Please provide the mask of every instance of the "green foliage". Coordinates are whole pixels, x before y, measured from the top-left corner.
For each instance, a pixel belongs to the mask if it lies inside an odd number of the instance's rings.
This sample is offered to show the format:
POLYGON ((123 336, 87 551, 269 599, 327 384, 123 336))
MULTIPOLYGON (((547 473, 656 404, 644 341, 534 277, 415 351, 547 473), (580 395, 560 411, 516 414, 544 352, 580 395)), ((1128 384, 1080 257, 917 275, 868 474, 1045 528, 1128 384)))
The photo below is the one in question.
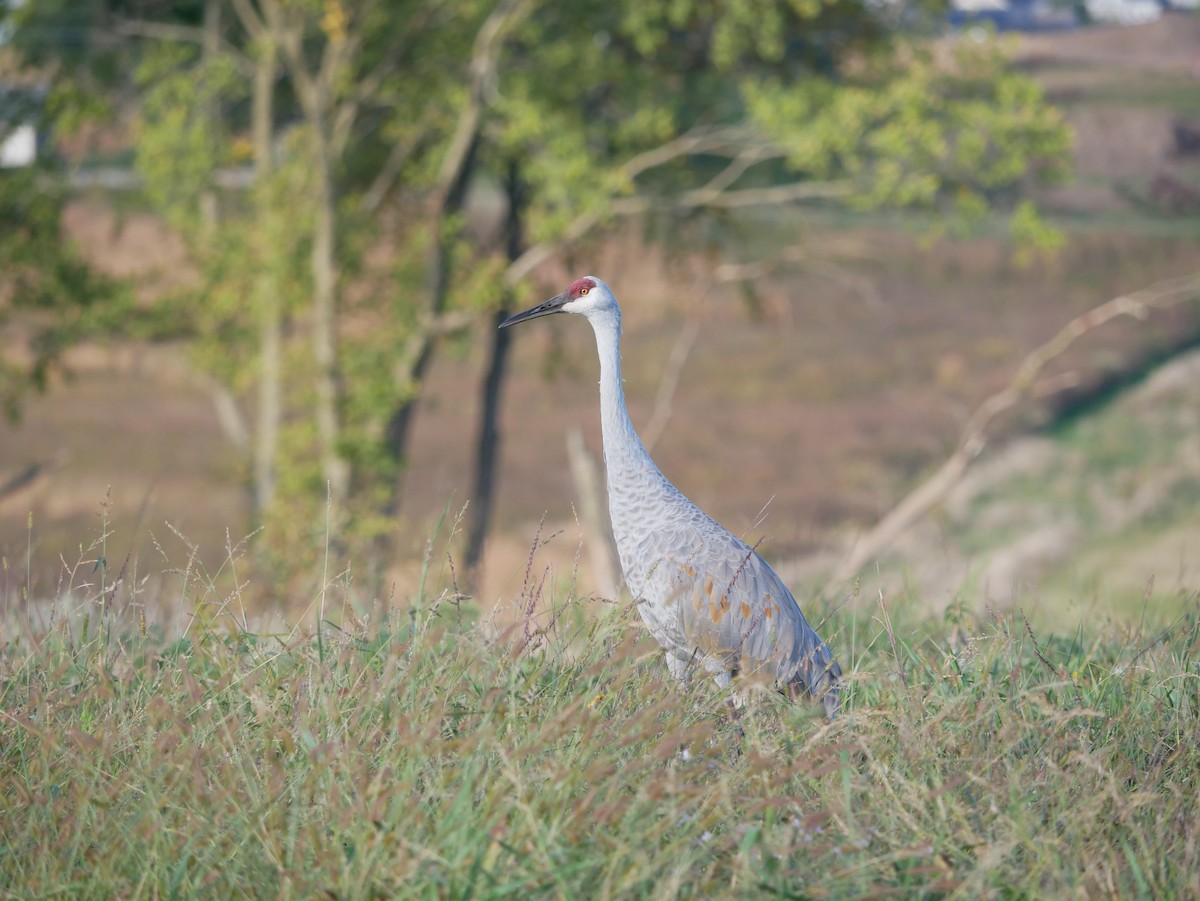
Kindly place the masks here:
POLYGON ((1065 237, 1061 231, 1048 224, 1038 213, 1035 205, 1030 200, 1022 200, 1015 206, 1010 221, 1011 238, 1017 249, 1017 263, 1022 264, 1030 262, 1034 250, 1049 254, 1057 253, 1065 244, 1065 237))
POLYGON ((735 727, 721 694, 705 681, 681 691, 667 681, 658 648, 645 644, 631 609, 518 626, 510 641, 489 640, 446 603, 422 603, 371 628, 324 626, 320 635, 275 636, 196 625, 175 643, 99 608, 91 623, 63 620, 45 636, 13 638, 0 651, 0 797, 7 799, 0 855, 0 883, 20 894, 397 897, 652 897, 1044 896, 1091 895, 1185 897, 1200 891, 1195 797, 1200 767, 1194 736, 1200 722, 1200 610, 1161 634, 1037 639, 1020 620, 916 621, 902 613, 889 636, 867 610, 833 623, 854 686, 842 716, 832 724, 774 695, 757 696, 735 727))
MULTIPOLYGON (((138 316, 129 288, 93 270, 63 233, 62 216, 69 197, 65 173, 46 152, 34 166, 0 170, 0 324, 5 341, 0 353, 0 403, 7 418, 16 419, 28 392, 44 390, 64 351, 81 340, 114 335, 138 336, 159 325, 154 316, 138 316)), ((72 134, 87 121, 111 113, 110 103, 95 87, 113 70, 111 65, 101 65, 87 36, 100 4, 49 0, 35 4, 0 4, 0 29, 20 61, 35 67, 50 67, 61 60, 61 73, 44 96, 38 90, 4 89, 0 98, 0 135, 15 121, 33 123, 40 133, 72 134), (88 78, 73 77, 86 70, 88 78), (95 67, 82 64, 86 57, 95 67)))
MULTIPOLYGON (((267 317, 277 318, 284 333, 304 313, 312 275, 306 264, 312 241, 313 210, 304 200, 313 190, 311 129, 297 126, 276 140, 277 157, 243 194, 218 192, 215 177, 219 169, 245 164, 245 139, 213 111, 236 109, 247 100, 248 85, 224 56, 205 58, 190 47, 158 43, 147 50, 137 76, 144 92, 139 125, 136 164, 144 179, 146 198, 175 226, 188 243, 200 282, 161 298, 159 303, 189 336, 192 360, 249 407, 262 374, 262 328, 267 317)), ((287 340, 279 378, 284 396, 276 463, 280 490, 274 510, 262 511, 267 528, 258 545, 258 562, 265 572, 276 572, 275 564, 300 548, 316 546, 322 537, 296 525, 311 522, 325 489, 317 463, 315 431, 307 413, 312 407, 311 355, 304 343, 287 340)))
MULTIPOLYGON (((940 208, 963 226, 978 220, 995 202, 1011 199, 1026 182, 1063 179, 1072 135, 1059 112, 1046 104, 1041 87, 1027 76, 1009 69, 998 42, 962 40, 955 45, 952 62, 940 61, 919 45, 874 60, 860 71, 840 80, 814 78, 797 85, 778 80, 762 83, 746 80, 742 87, 750 116, 786 151, 789 168, 802 177, 824 180, 847 179, 852 186, 849 202, 860 208, 940 208)), ((1026 202, 1017 205, 1013 223, 1013 237, 1049 249, 1061 243, 1026 202)))
POLYGON ((935 52, 920 34, 937 1, 891 7, 858 0, 685 0, 498 4, 489 0, 342 3, 337 0, 305 0, 270 7, 287 25, 270 40, 246 27, 237 8, 221 4, 220 41, 200 51, 203 2, 160 10, 116 2, 71 5, 52 0, 27 17, 22 39, 30 58, 47 62, 48 49, 30 44, 36 30, 67 19, 88 39, 78 59, 62 61, 69 78, 61 92, 79 110, 119 78, 138 100, 137 161, 149 201, 186 237, 201 284, 158 305, 193 339, 194 358, 250 410, 263 373, 262 334, 268 317, 281 316, 286 336, 285 408, 276 462, 281 488, 272 518, 292 538, 324 499, 329 467, 313 419, 319 398, 336 394, 337 452, 351 469, 349 508, 338 524, 371 539, 388 529, 379 517, 404 462, 389 440, 389 423, 419 395, 423 341, 437 316, 487 311, 510 300, 504 249, 468 221, 458 188, 506 184, 515 166, 523 200, 524 243, 562 243, 584 221, 603 227, 633 210, 648 209, 655 234, 683 243, 681 221, 702 216, 717 194, 784 184, 833 188, 821 195, 858 208, 922 208, 944 212, 944 229, 968 229, 993 207, 1013 208, 1014 239, 1045 250, 1058 239, 1020 194, 1025 184, 1062 175, 1069 133, 1029 77, 1010 71, 997 41, 956 43, 952 53, 935 52), (336 275, 337 390, 315 391, 310 348, 314 286, 314 229, 325 203, 323 152, 328 152, 337 252, 336 275), (217 191, 214 174, 247 158, 255 65, 273 51, 271 175, 243 195, 217 191), (184 39, 105 43, 95 38, 111 17, 152 16, 184 39), (478 121, 460 179, 451 178, 464 127, 478 121))
POLYGON ((885 22, 861 3, 847 0, 789 0, 785 2, 762 3, 749 0, 716 3, 711 0, 674 0, 658 3, 627 2, 623 4, 621 28, 628 34, 636 51, 647 60, 663 58, 669 71, 678 61, 702 59, 723 73, 766 65, 796 74, 840 66, 845 57, 882 39, 885 22))
POLYGON ((62 181, 52 169, 43 166, 0 170, 0 268, 0 328, 18 319, 23 335, 20 344, 8 343, 0 353, 0 400, 8 417, 16 419, 23 396, 30 390, 43 390, 63 351, 81 338, 112 333, 132 314, 132 298, 122 287, 96 273, 84 262, 62 232, 61 219, 66 197, 62 181))
POLYGON ((884 17, 853 3, 708 4, 683 2, 555 9, 539 9, 513 37, 502 93, 494 107, 500 157, 525 160, 533 241, 555 241, 584 214, 604 216, 618 198, 633 193, 662 198, 649 209, 669 218, 675 197, 709 184, 723 170, 734 175, 722 186, 729 190, 784 182, 825 183, 839 190, 841 202, 859 209, 902 208, 940 211, 944 216, 937 230, 961 233, 976 227, 993 208, 1012 210, 1011 234, 1024 259, 1033 251, 1052 252, 1062 239, 1021 195, 1030 184, 1063 179, 1070 152, 1071 132, 1032 79, 1010 69, 1001 40, 963 40, 935 49, 914 34, 890 30, 884 17), (723 128, 728 140, 703 142, 693 151, 670 154, 631 177, 626 162, 687 134, 723 128))
POLYGON ((245 98, 246 86, 227 59, 220 56, 205 61, 190 45, 164 44, 153 45, 145 54, 136 76, 142 92, 141 125, 136 138, 136 166, 144 178, 147 198, 168 216, 169 221, 184 234, 193 237, 200 227, 199 197, 213 189, 214 170, 229 162, 230 148, 223 139, 221 119, 214 117, 214 110, 245 98))
MULTIPOLYGON (((603 3, 538 8, 514 35, 503 76, 505 87, 493 110, 500 159, 521 158, 529 189, 531 240, 556 241, 573 221, 586 213, 603 214, 613 199, 637 191, 668 195, 697 185, 713 175, 711 149, 669 157, 639 185, 623 168, 634 155, 663 145, 701 123, 710 126, 745 124, 748 106, 738 90, 739 81, 770 78, 789 89, 825 72, 829 76, 852 57, 884 43, 886 32, 870 12, 858 3, 628 3, 618 7, 603 3)), ((760 138, 750 133, 749 144, 760 138)))

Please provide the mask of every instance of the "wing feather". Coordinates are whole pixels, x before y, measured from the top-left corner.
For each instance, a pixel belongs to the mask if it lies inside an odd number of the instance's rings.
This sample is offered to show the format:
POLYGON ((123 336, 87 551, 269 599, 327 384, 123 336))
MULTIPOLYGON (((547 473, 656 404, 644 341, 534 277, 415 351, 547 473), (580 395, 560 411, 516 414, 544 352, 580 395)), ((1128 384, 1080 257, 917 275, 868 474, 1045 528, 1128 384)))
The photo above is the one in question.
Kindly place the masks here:
POLYGON ((637 559, 654 561, 643 573, 641 591, 634 591, 646 606, 643 615, 659 642, 679 659, 699 652, 709 669, 720 668, 745 674, 758 673, 786 685, 796 685, 814 696, 821 696, 840 679, 840 671, 825 644, 807 622, 790 591, 765 560, 742 541, 708 519, 715 529, 702 522, 678 522, 645 534, 636 551, 637 559))

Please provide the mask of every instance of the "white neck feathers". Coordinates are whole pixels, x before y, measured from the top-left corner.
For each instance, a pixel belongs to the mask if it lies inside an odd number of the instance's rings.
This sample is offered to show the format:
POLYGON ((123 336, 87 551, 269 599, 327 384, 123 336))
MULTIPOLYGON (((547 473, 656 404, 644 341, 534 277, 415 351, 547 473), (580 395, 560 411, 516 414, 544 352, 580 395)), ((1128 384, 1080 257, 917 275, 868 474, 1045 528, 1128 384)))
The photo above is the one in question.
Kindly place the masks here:
POLYGON ((615 470, 645 471, 648 465, 652 472, 656 469, 636 432, 628 415, 622 383, 620 349, 621 322, 619 311, 606 311, 588 317, 595 334, 600 364, 600 400, 603 443, 610 484, 615 470))

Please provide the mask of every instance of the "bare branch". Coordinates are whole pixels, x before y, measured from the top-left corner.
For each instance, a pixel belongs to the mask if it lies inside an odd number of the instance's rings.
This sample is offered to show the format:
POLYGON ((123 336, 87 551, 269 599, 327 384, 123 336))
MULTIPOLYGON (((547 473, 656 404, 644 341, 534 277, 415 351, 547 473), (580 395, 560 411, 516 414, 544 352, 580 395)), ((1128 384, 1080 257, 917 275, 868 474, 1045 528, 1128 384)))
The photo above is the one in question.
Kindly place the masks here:
POLYGON ((252 452, 251 431, 233 393, 215 378, 201 372, 196 372, 195 377, 198 383, 209 392, 218 421, 225 435, 241 457, 248 460, 252 452))
POLYGON ((369 187, 362 197, 362 210, 369 214, 377 210, 389 193, 407 162, 415 155, 424 142, 425 134, 419 129, 409 140, 395 143, 392 147, 387 158, 369 187))
POLYGON ((803 267, 817 275, 848 288, 860 297, 866 306, 878 313, 886 307, 879 289, 872 279, 828 259, 813 257, 804 262, 803 267))
POLYGON ((961 434, 957 448, 935 473, 904 498, 857 542, 839 569, 838 577, 844 579, 852 576, 891 545, 910 525, 938 504, 958 481, 971 463, 983 451, 988 439, 987 431, 996 418, 1030 396, 1043 396, 1063 386, 1063 380, 1038 380, 1044 367, 1065 352, 1078 338, 1103 324, 1122 316, 1145 319, 1151 310, 1168 308, 1200 295, 1200 272, 1160 282, 1140 291, 1115 298, 1073 319, 1053 337, 1025 357, 1008 386, 985 400, 970 417, 961 434))
MULTIPOLYGON (((302 43, 302 29, 297 23, 288 19, 278 0, 260 0, 266 21, 264 28, 278 37, 278 44, 283 50, 288 60, 297 94, 308 118, 315 123, 320 113, 320 99, 317 85, 305 62, 302 43)), ((248 0, 234 0, 236 7, 249 6, 248 0)), ((322 129, 316 128, 318 138, 322 129)))
POLYGON ((620 197, 613 200, 603 214, 595 211, 582 214, 573 221, 559 239, 529 247, 504 273, 505 284, 512 287, 564 248, 582 239, 608 216, 639 215, 652 209, 733 208, 844 196, 849 190, 849 185, 841 182, 801 182, 758 189, 727 190, 752 164, 784 155, 781 149, 743 127, 696 126, 659 146, 634 155, 618 169, 619 176, 631 183, 645 172, 689 156, 704 154, 732 156, 731 164, 704 186, 673 197, 652 198, 643 196, 620 197))
POLYGON ((249 0, 231 0, 231 4, 247 32, 256 39, 261 37, 267 32, 267 25, 249 0))
MULTIPOLYGON (((339 103, 334 115, 332 145, 339 154, 349 139, 352 126, 364 102, 375 96, 387 79, 399 70, 410 49, 420 43, 427 27, 438 27, 430 24, 436 13, 443 8, 434 2, 421 7, 421 12, 405 22, 405 40, 393 47, 374 68, 357 79, 349 96, 339 103)), ((386 163, 391 166, 397 157, 401 161, 394 171, 398 172, 407 154, 402 153, 399 157, 393 152, 386 163)), ((357 43, 342 56, 351 57, 361 44, 361 37, 356 37, 357 43)), ((382 200, 381 196, 371 205, 364 203, 364 208, 375 209, 382 200)), ((394 174, 383 179, 384 194, 388 183, 396 178, 394 174)), ((415 139, 406 145, 414 148, 420 139, 415 139)), ((373 191, 381 183, 378 177, 372 187, 373 191)))
POLYGON ((527 13, 532 5, 532 0, 501 0, 486 19, 476 37, 470 65, 471 89, 468 105, 461 114, 439 175, 439 184, 443 193, 458 179, 478 133, 482 116, 490 95, 494 90, 496 75, 496 54, 508 30, 527 13))
POLYGON ((748 262, 727 262, 719 264, 712 274, 718 282, 742 282, 756 280, 765 276, 778 269, 783 263, 782 256, 774 256, 748 262))
POLYGON ((783 268, 787 264, 794 264, 816 275, 842 285, 853 291, 873 310, 880 311, 885 308, 882 296, 872 279, 836 263, 827 257, 812 250, 809 244, 796 244, 764 259, 749 262, 721 263, 713 273, 717 281, 728 282, 752 281, 783 268))
POLYGON ((734 127, 719 127, 698 126, 661 145, 633 156, 621 168, 622 174, 631 180, 650 169, 665 165, 683 157, 704 153, 716 153, 734 146, 737 155, 743 153, 751 136, 743 129, 734 127))
POLYGON ((600 595, 609 599, 618 598, 621 581, 620 569, 609 523, 603 489, 604 481, 594 457, 588 452, 582 431, 577 427, 571 427, 566 434, 566 444, 570 470, 587 538, 593 573, 600 595))
POLYGON ((651 451, 661 436, 673 412, 672 405, 682 372, 699 332, 699 321, 693 318, 688 320, 678 335, 666 362, 660 382, 652 414, 648 424, 642 431, 642 440, 647 451, 651 451))
POLYGON ((792 245, 765 258, 756 261, 723 263, 716 267, 714 274, 718 281, 728 282, 747 281, 760 278, 780 268, 787 263, 798 264, 808 262, 814 257, 808 243, 792 245))
POLYGON ((685 193, 675 202, 675 206, 688 207, 704 206, 727 209, 763 205, 773 205, 806 200, 842 197, 849 193, 850 185, 842 182, 799 182, 758 189, 746 189, 734 191, 713 191, 702 189, 685 193))
MULTIPOLYGON (((374 92, 385 77, 387 66, 385 62, 364 79, 356 79, 356 86, 349 96, 332 106, 329 143, 331 156, 340 156, 346 146, 363 101, 374 92)), ((325 93, 326 104, 332 104, 336 86, 339 81, 339 71, 346 61, 355 58, 361 48, 363 41, 361 31, 355 30, 346 35, 327 38, 318 71, 316 82, 325 93)))
MULTIPOLYGON (((205 41, 205 29, 201 27, 179 25, 142 20, 118 20, 111 28, 112 33, 125 37, 139 37, 162 41, 199 44, 205 41)), ((220 43, 220 50, 230 58, 243 76, 252 77, 255 71, 253 62, 237 48, 223 39, 220 43)))
POLYGON ((358 80, 351 97, 355 102, 360 103, 372 96, 380 89, 388 77, 397 71, 399 61, 406 51, 406 47, 392 49, 384 60, 358 80))
POLYGON ((748 146, 735 156, 727 166, 699 190, 719 193, 727 189, 739 179, 746 171, 764 159, 762 146, 748 146))
POLYGON ((512 288, 530 273, 552 257, 563 248, 580 240, 602 220, 598 213, 588 213, 576 218, 558 240, 545 242, 529 248, 510 264, 504 274, 505 285, 512 288))
MULTIPOLYGON (((466 192, 466 184, 479 143, 485 111, 494 98, 499 54, 509 30, 528 13, 536 0, 498 0, 476 35, 469 69, 471 81, 467 104, 461 112, 441 164, 437 185, 430 197, 430 227, 433 239, 427 255, 424 311, 434 322, 441 317, 449 294, 452 239, 445 226, 450 216, 461 208, 466 192)), ((406 384, 420 382, 432 356, 437 335, 425 328, 419 328, 412 334, 394 371, 396 380, 406 384)), ((405 455, 414 406, 410 400, 398 405, 389 417, 385 432, 387 445, 395 456, 405 455)), ((387 511, 394 512, 399 503, 398 482, 387 511)))
POLYGON ((397 358, 394 370, 397 381, 403 381, 409 379, 417 368, 417 362, 436 339, 468 328, 478 320, 478 313, 468 310, 453 310, 435 315, 431 314, 423 316, 413 327, 397 358))
POLYGON ((437 23, 430 24, 437 14, 444 11, 443 4, 429 3, 421 6, 419 12, 405 22, 405 40, 391 48, 375 68, 357 78, 349 97, 344 100, 335 114, 334 130, 335 134, 334 146, 342 147, 349 136, 349 131, 362 104, 377 93, 387 79, 400 69, 410 49, 419 45, 424 38, 427 27, 434 28, 438 27, 437 23))
POLYGON ((357 48, 358 40, 348 40, 344 35, 335 36, 325 33, 325 38, 320 60, 316 68, 315 81, 319 84, 325 86, 333 86, 342 60, 352 54, 353 50, 357 48))
MULTIPOLYGON (((731 191, 714 191, 707 188, 696 189, 675 197, 625 197, 614 200, 605 212, 608 216, 619 217, 643 214, 654 209, 673 209, 683 210, 704 207, 727 209, 842 196, 848 192, 850 186, 836 182, 800 182, 768 188, 731 191)), ((511 287, 563 249, 579 241, 605 219, 600 212, 590 212, 577 217, 558 240, 537 244, 530 248, 509 266, 504 275, 505 283, 511 287)))
POLYGON ((425 319, 422 326, 427 333, 436 336, 442 336, 458 332, 473 325, 478 319, 478 314, 470 310, 456 310, 442 313, 436 316, 425 319))
MULTIPOLYGON (((509 29, 525 15, 533 5, 533 0, 500 0, 484 22, 476 36, 470 65, 471 85, 467 106, 462 110, 441 166, 433 203, 433 231, 435 236, 428 268, 429 280, 425 301, 427 315, 433 320, 440 316, 446 299, 448 278, 447 266, 448 250, 439 236, 442 224, 455 206, 461 203, 473 154, 478 141, 484 113, 495 85, 497 56, 501 44, 509 29)), ((415 335, 416 351, 412 356, 412 369, 418 377, 425 365, 434 335, 424 328, 415 335)))
POLYGON ((48 459, 32 463, 13 473, 7 473, 0 480, 0 509, 18 493, 27 498, 30 492, 69 462, 70 455, 65 448, 58 448, 48 459))
MULTIPOLYGON (((622 176, 631 181, 639 175, 651 169, 693 154, 715 152, 719 149, 727 148, 745 133, 742 129, 697 127, 659 146, 636 155, 628 160, 620 169, 622 176)), ((568 227, 560 239, 531 247, 510 265, 505 274, 505 281, 508 286, 513 286, 564 247, 579 241, 604 219, 598 211, 580 214, 568 227)), ((643 197, 627 197, 614 200, 607 211, 609 215, 621 216, 641 214, 651 208, 651 201, 643 197)))

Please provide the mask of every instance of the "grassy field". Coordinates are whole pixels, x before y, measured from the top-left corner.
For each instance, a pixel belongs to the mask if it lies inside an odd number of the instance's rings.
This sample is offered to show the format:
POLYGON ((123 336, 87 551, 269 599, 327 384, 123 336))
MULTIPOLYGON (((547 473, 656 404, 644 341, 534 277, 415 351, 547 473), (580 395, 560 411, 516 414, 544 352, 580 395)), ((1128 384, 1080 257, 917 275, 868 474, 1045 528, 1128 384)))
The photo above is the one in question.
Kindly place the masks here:
POLYGON ((0 897, 250 897, 608 898, 649 897, 1196 897, 1200 892, 1200 745, 1200 605, 1151 631, 1093 636, 1035 635, 1021 617, 976 619, 957 608, 933 622, 914 598, 874 606, 862 599, 834 611, 822 627, 849 672, 844 714, 832 723, 775 695, 758 695, 735 723, 723 695, 707 682, 678 689, 631 609, 528 584, 518 604, 543 611, 498 634, 445 593, 413 598, 410 608, 367 622, 319 595, 327 619, 315 633, 274 634, 241 625, 237 593, 200 580, 178 593, 193 600, 179 637, 145 624, 137 604, 101 567, 84 606, 38 633, 7 622, 0 652, 0 897))
MULTIPOLYGON (((582 595, 595 581, 579 570, 562 433, 581 424, 596 447, 594 348, 588 330, 558 324, 524 334, 513 358, 496 529, 478 602, 461 599, 431 524, 461 506, 479 372, 478 344, 437 361, 420 411, 401 527, 412 548, 391 597, 366 602, 345 561, 298 553, 296 582, 316 574, 307 594, 260 582, 234 544, 248 519, 235 458, 177 348, 85 348, 72 359, 77 378, 30 404, 21 428, 0 422, 0 473, 61 457, 61 468, 0 512, 0 897, 492 898, 1200 897, 1200 596, 1194 563, 1200 506, 1195 378, 1148 397, 1147 382, 1058 421, 1024 410, 978 466, 976 486, 926 522, 927 547, 899 549, 900 573, 869 573, 849 597, 804 604, 848 672, 847 702, 839 719, 762 694, 735 721, 724 695, 708 682, 677 688, 631 607, 582 595), (1000 443, 1037 425, 1020 467, 1003 456, 1000 443), (527 537, 539 521, 559 537, 542 542, 526 563, 527 537), (1057 534, 1072 553, 1047 556, 1057 534)), ((1192 180, 1200 163, 1171 155, 1171 122, 1196 113, 1193 16, 1149 26, 1132 54, 1129 28, 1023 39, 1025 66, 1038 73, 1078 130, 1078 179, 1046 204, 1070 237, 1061 257, 1020 270, 1000 241, 984 238, 921 249, 913 219, 814 216, 786 238, 845 248, 836 266, 778 275, 749 295, 707 290, 695 271, 644 252, 639 235, 598 248, 592 271, 619 273, 627 310, 626 375, 635 421, 644 425, 685 317, 701 323, 656 459, 704 507, 780 561, 838 546, 849 529, 870 525, 952 447, 966 413, 1006 382, 1022 356, 1078 314, 1115 295, 1200 266, 1195 218, 1146 211, 1146 187, 1160 169, 1192 180)), ((78 204, 71 233, 114 267, 149 260, 139 283, 148 292, 184 264, 160 222, 78 204)), ((1083 341, 1064 366, 1084 374, 1123 371, 1196 333, 1192 311, 1083 341)))

